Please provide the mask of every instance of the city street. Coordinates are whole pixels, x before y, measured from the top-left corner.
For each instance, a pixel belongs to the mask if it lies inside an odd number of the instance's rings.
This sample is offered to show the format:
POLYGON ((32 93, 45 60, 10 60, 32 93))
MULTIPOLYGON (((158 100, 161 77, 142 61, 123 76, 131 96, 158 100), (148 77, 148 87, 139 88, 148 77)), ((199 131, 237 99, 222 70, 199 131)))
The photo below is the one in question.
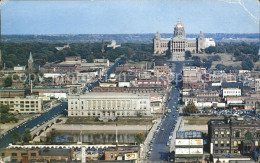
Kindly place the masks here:
POLYGON ((59 115, 64 114, 64 109, 67 109, 67 102, 62 102, 55 107, 46 112, 33 117, 32 118, 16 127, 15 127, 7 132, 6 133, 6 134, 1 136, 1 145, 0 147, 3 148, 7 147, 11 142, 12 144, 12 140, 11 136, 15 133, 19 133, 21 135, 23 134, 26 128, 32 129, 34 127, 38 125, 44 124, 46 122, 58 116, 59 115))
MULTIPOLYGON (((168 109, 171 109, 171 112, 166 114, 163 118, 162 124, 158 132, 155 137, 155 140, 152 146, 151 150, 151 154, 150 161, 153 162, 166 162, 170 161, 169 151, 169 147, 167 143, 169 140, 169 138, 173 131, 178 117, 178 113, 176 110, 176 108, 178 104, 179 95, 180 95, 178 88, 180 83, 176 82, 176 85, 173 85, 168 95, 168 99, 167 106, 168 109)), ((174 69, 174 73, 181 73, 182 66, 183 64, 179 62, 177 64, 176 62, 174 69)))

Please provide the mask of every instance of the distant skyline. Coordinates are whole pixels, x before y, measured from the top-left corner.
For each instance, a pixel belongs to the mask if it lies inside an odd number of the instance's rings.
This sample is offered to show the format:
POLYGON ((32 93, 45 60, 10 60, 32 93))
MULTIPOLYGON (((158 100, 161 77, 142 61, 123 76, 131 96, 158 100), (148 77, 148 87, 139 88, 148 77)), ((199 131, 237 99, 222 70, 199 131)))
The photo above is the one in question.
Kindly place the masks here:
POLYGON ((173 28, 179 17, 184 24, 186 33, 198 33, 201 31, 204 33, 259 33, 259 0, 95 0, 89 1, 85 0, 77 1, 41 1, 37 0, 19 1, 8 1, 4 0, 1 5, 1 31, 3 35, 6 34, 131 34, 154 33, 158 31, 161 33, 173 33, 173 28))

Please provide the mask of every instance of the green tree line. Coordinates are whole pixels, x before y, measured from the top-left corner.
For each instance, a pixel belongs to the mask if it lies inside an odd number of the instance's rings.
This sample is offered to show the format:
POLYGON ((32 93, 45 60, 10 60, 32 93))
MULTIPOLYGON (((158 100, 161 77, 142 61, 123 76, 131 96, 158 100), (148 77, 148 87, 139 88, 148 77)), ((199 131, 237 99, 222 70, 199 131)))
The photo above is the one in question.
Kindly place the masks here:
POLYGON ((76 43, 70 44, 70 48, 66 48, 60 51, 58 51, 55 47, 63 46, 64 44, 59 43, 55 44, 51 43, 1 43, 2 56, 3 62, 7 65, 5 66, 11 68, 14 66, 19 64, 22 65, 26 65, 31 51, 33 56, 35 63, 39 65, 43 65, 47 62, 64 61, 66 56, 80 56, 90 62, 97 58, 106 58, 113 61, 120 56, 122 56, 126 59, 130 59, 135 61, 148 60, 152 58, 153 48, 152 44, 128 43, 123 44, 119 47, 115 49, 104 47, 105 52, 103 54, 101 51, 102 47, 102 43, 76 43))

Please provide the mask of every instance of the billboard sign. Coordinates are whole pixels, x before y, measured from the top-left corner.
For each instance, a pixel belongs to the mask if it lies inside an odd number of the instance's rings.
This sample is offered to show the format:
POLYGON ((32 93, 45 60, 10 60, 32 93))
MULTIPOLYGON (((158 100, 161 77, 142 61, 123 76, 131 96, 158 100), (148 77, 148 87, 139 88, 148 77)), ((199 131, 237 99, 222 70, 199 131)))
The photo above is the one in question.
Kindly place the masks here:
POLYGON ((177 155, 180 154, 178 155, 185 154, 189 154, 189 148, 176 148, 175 154, 177 155))
POLYGON ((176 139, 176 141, 175 145, 189 145, 190 143, 189 139, 176 139))
POLYGON ((203 148, 190 148, 190 154, 203 154, 203 148))
POLYGON ((125 156, 125 160, 133 160, 137 159, 137 153, 128 153, 123 156, 125 156))
POLYGON ((203 139, 190 139, 190 145, 203 145, 203 139))

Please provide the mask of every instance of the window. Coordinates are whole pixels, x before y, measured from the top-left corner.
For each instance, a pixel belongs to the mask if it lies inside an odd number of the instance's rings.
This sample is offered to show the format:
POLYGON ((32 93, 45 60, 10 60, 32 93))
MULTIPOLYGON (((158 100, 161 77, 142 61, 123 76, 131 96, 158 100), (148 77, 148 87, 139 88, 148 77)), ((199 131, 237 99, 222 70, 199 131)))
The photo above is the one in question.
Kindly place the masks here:
POLYGON ((221 147, 224 147, 224 141, 221 141, 221 147))
POLYGON ((237 141, 234 141, 234 145, 236 148, 237 144, 237 141))
POLYGON ((31 156, 34 157, 36 156, 36 153, 31 153, 31 156))
POLYGON ((11 156, 17 156, 17 153, 11 153, 11 156))
POLYGON ((259 142, 257 141, 255 141, 255 146, 259 146, 259 142))
POLYGON ((230 141, 227 141, 226 144, 228 148, 230 145, 230 141))
POLYGON ((21 153, 21 156, 26 156, 28 154, 26 153, 21 153))
POLYGON ((5 155, 5 153, 2 153, 2 157, 6 156, 5 155))
POLYGON ((218 147, 218 141, 215 141, 215 147, 218 147))
POLYGON ((260 138, 260 134, 259 130, 256 134, 256 137, 259 138, 260 138))
POLYGON ((235 134, 235 137, 238 138, 240 137, 240 132, 238 130, 235 134))

